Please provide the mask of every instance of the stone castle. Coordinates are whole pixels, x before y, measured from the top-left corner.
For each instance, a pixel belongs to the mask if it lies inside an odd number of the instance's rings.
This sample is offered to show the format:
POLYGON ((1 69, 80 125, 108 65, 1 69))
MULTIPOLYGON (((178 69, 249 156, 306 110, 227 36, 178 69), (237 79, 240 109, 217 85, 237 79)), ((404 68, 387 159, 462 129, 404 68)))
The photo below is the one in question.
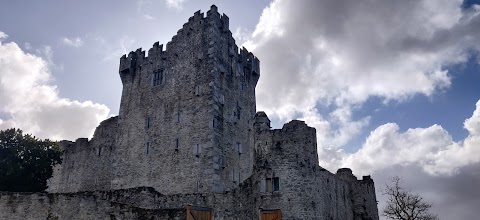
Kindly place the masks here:
POLYGON ((92 139, 80 138, 74 142, 62 141, 61 145, 64 149, 63 163, 55 168, 53 177, 49 181, 48 193, 0 193, 0 219, 217 219, 282 219, 299 220, 312 219, 335 220, 379 220, 374 184, 369 175, 358 181, 349 168, 342 168, 333 174, 319 166, 315 129, 306 125, 303 121, 294 120, 284 125, 282 129, 271 129, 269 117, 263 112, 256 112, 255 88, 260 76, 259 60, 244 48, 238 48, 229 29, 229 17, 218 13, 216 5, 206 13, 196 12, 164 48, 157 41, 148 52, 148 57, 141 48, 120 58, 119 73, 123 87, 119 115, 103 121, 96 129, 92 139))

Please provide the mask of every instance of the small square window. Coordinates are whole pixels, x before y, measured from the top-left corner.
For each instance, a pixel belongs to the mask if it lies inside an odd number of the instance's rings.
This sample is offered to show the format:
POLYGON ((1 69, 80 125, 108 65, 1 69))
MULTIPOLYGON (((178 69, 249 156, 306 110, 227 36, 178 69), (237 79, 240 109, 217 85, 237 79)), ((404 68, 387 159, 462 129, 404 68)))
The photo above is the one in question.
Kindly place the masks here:
POLYGON ((279 177, 275 177, 273 178, 266 178, 266 192, 273 192, 278 191, 280 190, 279 177))

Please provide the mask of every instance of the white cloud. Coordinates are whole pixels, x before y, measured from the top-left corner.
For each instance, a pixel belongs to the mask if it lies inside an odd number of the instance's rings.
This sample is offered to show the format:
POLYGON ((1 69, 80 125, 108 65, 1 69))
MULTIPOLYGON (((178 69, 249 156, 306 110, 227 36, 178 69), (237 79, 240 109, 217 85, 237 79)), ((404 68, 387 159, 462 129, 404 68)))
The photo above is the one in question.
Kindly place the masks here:
POLYGON ((477 10, 462 10, 462 0, 418 1, 374 1, 362 2, 353 0, 341 1, 322 1, 308 0, 299 2, 283 0, 275 0, 264 10, 251 38, 244 45, 254 53, 261 61, 261 79, 257 87, 257 108, 267 112, 273 120, 284 122, 298 116, 317 128, 320 147, 337 151, 360 133, 369 122, 369 116, 355 121, 350 115, 372 97, 378 97, 385 102, 396 101, 403 102, 418 94, 429 96, 450 87, 452 75, 446 68, 451 65, 466 62, 472 51, 479 50, 478 43, 480 39, 480 15, 477 10))
MULTIPOLYGON (((68 139, 73 140, 79 137, 88 137, 92 135, 94 129, 108 114, 109 110, 105 105, 93 103, 91 101, 81 102, 60 97, 55 86, 50 84, 52 78, 48 62, 53 62, 52 60, 47 61, 33 54, 25 53, 15 42, 4 43, 0 41, 0 103, 2 115, 8 116, 0 121, 0 129, 5 129, 11 127, 17 127, 42 138, 49 138, 57 140, 62 139, 68 139)), ((45 47, 41 52, 45 55, 52 54, 51 48, 45 47)), ((51 60, 51 55, 46 57, 51 60)))
POLYGON ((372 96, 380 97, 387 101, 392 100, 402 101, 416 94, 430 95, 435 92, 449 87, 451 82, 449 73, 445 66, 466 61, 469 54, 469 49, 473 48, 480 36, 475 31, 473 21, 479 20, 480 16, 472 16, 461 11, 461 1, 446 0, 441 3, 428 1, 399 2, 395 1, 370 1, 366 3, 357 1, 328 2, 322 1, 304 1, 300 3, 290 1, 278 0, 265 9, 251 39, 245 45, 259 57, 262 63, 262 78, 258 86, 258 98, 259 108, 275 114, 302 112, 302 109, 310 109, 319 104, 342 106, 362 103, 372 96), (276 92, 271 92, 274 87, 276 92))
POLYGON ((480 136, 480 102, 477 102, 476 105, 476 109, 473 114, 472 117, 466 120, 465 119, 464 125, 465 129, 467 129, 471 135, 473 135, 480 136))
POLYGON ((415 166, 421 168, 425 172, 431 175, 453 175, 462 167, 480 162, 480 133, 478 132, 480 127, 480 99, 476 105, 477 107, 472 116, 464 122, 464 126, 469 132, 468 137, 461 141, 457 142, 453 141, 451 135, 443 128, 439 125, 433 125, 427 128, 415 128, 402 132, 397 124, 393 123, 384 124, 372 131, 361 148, 356 152, 352 154, 348 154, 342 151, 331 151, 331 149, 320 149, 320 156, 321 164, 333 170, 339 167, 349 167, 353 168, 354 172, 361 175, 365 175, 394 166, 415 166))
POLYGON ((249 40, 252 34, 252 32, 246 28, 241 27, 237 27, 232 35, 236 41, 237 46, 238 45, 242 45, 244 43, 248 40, 249 40))
POLYGON ((148 14, 146 14, 143 16, 145 20, 155 20, 156 18, 148 14))
POLYGON ((165 2, 168 8, 173 8, 179 10, 183 9, 183 5, 185 1, 186 0, 165 0, 165 2))
MULTIPOLYGON (((321 166, 333 171, 341 167, 351 167, 356 176, 372 175, 375 180, 380 211, 385 205, 386 197, 380 193, 384 183, 392 176, 399 176, 405 179, 406 187, 419 194, 428 201, 433 203, 433 212, 445 219, 470 219, 477 214, 474 208, 480 205, 478 198, 480 192, 477 190, 480 179, 480 135, 479 131, 480 125, 480 99, 476 104, 476 108, 471 117, 464 121, 464 127, 469 133, 465 139, 457 142, 452 140, 451 135, 439 125, 435 125, 425 128, 413 128, 402 132, 396 123, 388 123, 380 126, 371 132, 360 149, 354 153, 348 153, 335 147, 323 147, 319 149, 319 157, 321 166)), ((314 122, 315 127, 320 127, 314 122)))
POLYGON ((24 47, 27 51, 28 50, 32 49, 32 47, 30 43, 28 42, 27 41, 24 45, 24 47))
POLYGON ((0 31, 0 40, 2 40, 8 38, 8 35, 3 32, 0 31))
POLYGON ((65 37, 63 38, 62 39, 62 43, 67 46, 78 48, 83 46, 84 42, 80 37, 72 38, 71 39, 66 37, 65 37))

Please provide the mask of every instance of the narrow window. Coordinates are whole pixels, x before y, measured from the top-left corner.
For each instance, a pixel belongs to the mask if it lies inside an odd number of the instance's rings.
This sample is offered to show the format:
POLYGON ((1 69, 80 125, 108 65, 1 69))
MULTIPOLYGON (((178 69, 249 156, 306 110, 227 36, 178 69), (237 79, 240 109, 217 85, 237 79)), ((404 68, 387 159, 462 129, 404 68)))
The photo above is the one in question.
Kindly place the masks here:
POLYGON ((146 119, 146 129, 149 129, 151 126, 151 119, 152 118, 148 117, 146 119))
POLYGON ((278 191, 280 190, 279 177, 274 177, 273 180, 273 191, 278 191))
POLYGON ((150 150, 150 142, 146 142, 145 147, 145 154, 148 155, 150 150))
POLYGON ((266 178, 266 192, 272 192, 273 187, 272 182, 272 178, 266 178))
POLYGON ((198 96, 200 95, 200 87, 198 84, 195 88, 195 95, 198 96))
POLYGON ((225 161, 223 157, 220 157, 219 160, 219 164, 222 169, 226 168, 225 167, 225 161))
POLYGON ((236 183, 234 182, 236 182, 235 169, 232 169, 231 173, 232 171, 231 175, 232 179, 232 182, 236 183))
POLYGON ((194 153, 196 157, 199 157, 201 153, 201 146, 198 144, 195 145, 193 151, 194 149, 194 153))
POLYGON ((260 183, 260 192, 266 192, 266 179, 262 179, 260 183))
POLYGON ((97 148, 97 155, 100 156, 101 156, 101 147, 97 148))
POLYGON ((243 154, 242 153, 242 147, 241 143, 237 142, 237 147, 236 148, 238 149, 236 149, 239 155, 243 154))
POLYGON ((164 75, 163 70, 157 70, 153 72, 152 79, 152 84, 153 86, 157 86, 162 84, 164 80, 164 75))
POLYGON ((176 142, 176 144, 175 151, 179 151, 179 140, 177 137, 176 142))
POLYGON ((240 120, 241 112, 241 106, 240 108, 239 104, 237 100, 236 111, 236 116, 238 120, 240 120))
POLYGON ((178 124, 180 121, 180 111, 178 111, 176 116, 176 120, 178 124))

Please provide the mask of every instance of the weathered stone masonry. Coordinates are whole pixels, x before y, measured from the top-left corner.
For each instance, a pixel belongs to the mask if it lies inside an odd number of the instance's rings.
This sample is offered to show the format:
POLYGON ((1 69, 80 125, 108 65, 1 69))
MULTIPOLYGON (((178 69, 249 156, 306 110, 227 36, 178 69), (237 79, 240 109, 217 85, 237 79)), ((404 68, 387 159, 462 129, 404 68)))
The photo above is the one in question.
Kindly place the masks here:
POLYGON ((260 76, 259 60, 244 48, 239 50, 229 29, 229 17, 218 13, 215 5, 205 15, 198 10, 164 48, 157 42, 148 51, 148 57, 141 48, 120 58, 119 73, 123 87, 119 115, 103 121, 97 128, 92 139, 79 138, 74 142, 62 141, 61 145, 64 149, 64 160, 62 165, 55 167, 54 175, 49 181, 49 193, 37 194, 0 193, 0 219, 185 219, 185 207, 189 205, 211 208, 215 219, 258 219, 260 210, 281 210, 283 219, 368 220, 378 220, 378 214, 373 180, 368 176, 358 181, 349 168, 342 168, 333 174, 319 166, 315 129, 307 126, 303 121, 294 120, 284 125, 282 129, 270 129, 270 121, 264 112, 256 112, 255 101, 255 88, 260 76))

